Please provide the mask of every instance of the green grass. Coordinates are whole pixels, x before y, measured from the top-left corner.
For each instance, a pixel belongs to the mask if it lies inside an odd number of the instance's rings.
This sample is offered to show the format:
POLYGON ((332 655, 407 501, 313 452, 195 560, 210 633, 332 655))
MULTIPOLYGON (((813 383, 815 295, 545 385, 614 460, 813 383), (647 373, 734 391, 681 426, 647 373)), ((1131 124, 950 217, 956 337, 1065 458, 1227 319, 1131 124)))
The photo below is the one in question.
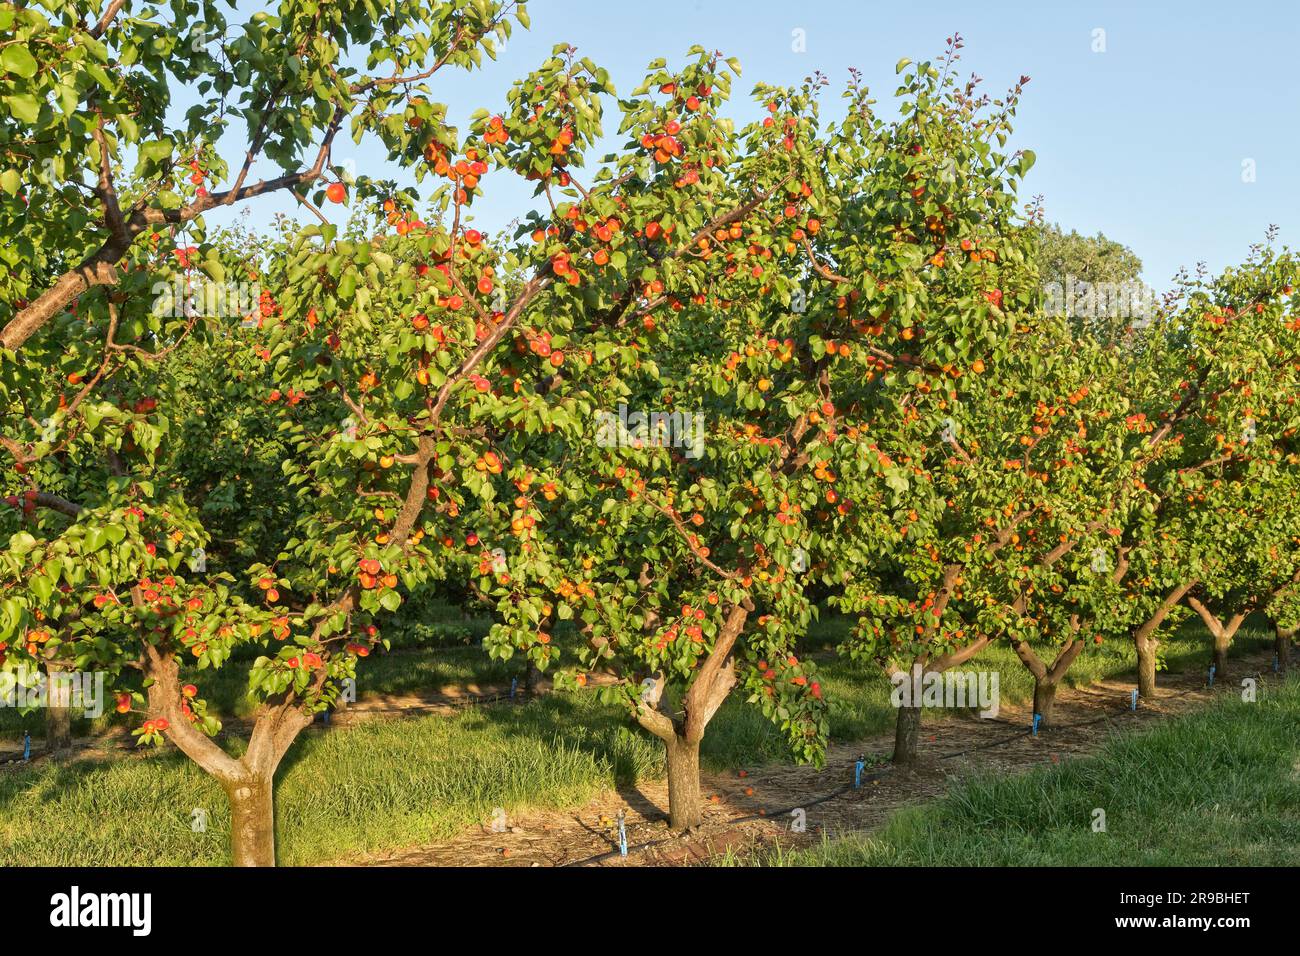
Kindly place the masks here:
MULTIPOLYGON (((758 861, 785 866, 999 866, 1022 865, 1101 866, 1300 866, 1300 740, 1294 730, 1300 722, 1300 678, 1282 684, 1262 689, 1258 703, 1245 703, 1235 696, 1226 696, 1204 711, 1169 720, 1149 730, 1115 734, 1099 754, 1011 777, 985 777, 966 783, 934 803, 900 810, 877 836, 832 839, 811 850, 777 852, 758 861), (1105 811, 1106 832, 1092 832, 1093 813, 1097 807, 1105 811)), ((730 863, 756 862, 732 857, 730 863)))
MULTIPOLYGON (((476 708, 455 716, 372 721, 345 730, 308 733, 295 745, 276 779, 278 856, 282 864, 309 864, 371 850, 388 849, 435 841, 490 817, 493 808, 564 807, 582 803, 603 788, 632 788, 637 780, 662 775, 662 748, 652 739, 628 729, 615 712, 586 697, 551 697, 518 707, 476 708)), ((132 758, 56 764, 48 761, 0 774, 0 865, 227 865, 228 812, 221 789, 181 755, 166 752, 132 758), (193 808, 209 811, 207 833, 191 832, 193 808)))
MULTIPOLYGON (((585 695, 552 695, 522 705, 472 708, 454 716, 426 716, 368 722, 328 732, 310 730, 293 746, 277 778, 276 803, 280 862, 300 864, 435 841, 488 818, 493 809, 561 808, 580 804, 606 788, 632 793, 638 781, 663 777, 663 745, 629 723, 621 711, 585 695)), ((223 865, 228 863, 226 837, 229 821, 224 795, 197 767, 172 750, 103 760, 45 761, 0 773, 0 865, 223 865), (208 810, 208 832, 194 834, 189 827, 193 808, 208 810)), ((704 768, 718 770, 787 758, 780 736, 756 711, 733 699, 720 710, 701 749, 704 768)))

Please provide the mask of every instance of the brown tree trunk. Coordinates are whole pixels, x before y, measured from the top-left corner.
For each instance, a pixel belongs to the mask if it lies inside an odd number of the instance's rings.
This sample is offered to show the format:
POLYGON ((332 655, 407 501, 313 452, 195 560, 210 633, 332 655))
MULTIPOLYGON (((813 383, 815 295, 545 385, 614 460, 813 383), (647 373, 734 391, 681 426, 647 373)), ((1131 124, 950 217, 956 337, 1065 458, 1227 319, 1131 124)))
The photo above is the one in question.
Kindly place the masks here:
POLYGON ((1215 637, 1212 662, 1214 667, 1216 681, 1221 681, 1227 677, 1227 666, 1228 650, 1230 641, 1225 637, 1215 637))
POLYGON ((1044 728, 1052 725, 1056 696, 1059 684, 1049 678, 1041 680, 1035 680, 1033 712, 1040 717, 1039 727, 1044 728))
POLYGON ((541 675, 541 672, 530 659, 527 663, 525 672, 523 689, 526 696, 530 697, 535 696, 541 675))
POLYGON ((70 695, 70 687, 66 684, 61 684, 58 679, 62 671, 51 665, 47 667, 48 688, 46 716, 46 739, 49 752, 55 753, 70 747, 72 743, 70 695))
POLYGON ((228 784, 224 787, 230 804, 231 814, 231 849, 233 865, 242 867, 261 866, 275 866, 275 850, 273 788, 273 780, 254 777, 228 784))
MULTIPOLYGON (((1013 649, 1035 679, 1034 698, 1034 713, 1040 715, 1039 728, 1052 726, 1054 715, 1054 707, 1057 691, 1064 676, 1084 648, 1084 641, 1075 636, 1061 648, 1049 669, 1025 640, 1013 641, 1013 649)), ((1072 633, 1077 635, 1082 625, 1077 615, 1071 618, 1072 633)))
POLYGON ((1284 628, 1280 625, 1275 623, 1275 652, 1277 656, 1279 671, 1284 672, 1288 670, 1290 663, 1292 640, 1298 628, 1284 628))
POLYGON ((663 688, 662 677, 650 697, 643 694, 635 717, 641 725, 665 742, 667 757, 670 825, 677 830, 700 825, 703 811, 699 782, 699 747, 709 723, 735 684, 733 649, 753 606, 747 603, 732 606, 712 649, 701 665, 694 681, 682 700, 684 716, 677 721, 658 708, 663 688))
POLYGON ((1138 638, 1136 642, 1138 681, 1139 696, 1145 698, 1153 698, 1156 693, 1156 674, 1158 641, 1138 638))
POLYGON ((1159 642, 1139 637, 1136 641, 1138 663, 1138 677, 1139 695, 1144 698, 1151 698, 1155 696, 1156 690, 1156 658, 1159 642))
MULTIPOLYGON (((922 703, 918 700, 911 705, 899 706, 896 721, 895 745, 892 761, 896 766, 913 767, 919 762, 919 737, 922 719, 922 703)), ((964 664, 991 643, 991 637, 984 636, 960 649, 931 658, 927 653, 914 661, 906 679, 913 682, 919 667, 921 676, 931 673, 941 673, 964 664)), ((936 607, 945 606, 957 575, 951 568, 947 574, 936 607)))
POLYGON ((698 826, 702 823, 703 803, 700 787, 699 754, 699 742, 692 742, 675 734, 672 739, 666 741, 670 818, 670 827, 679 831, 698 826))
MULTIPOLYGON (((312 716, 304 712, 296 699, 284 697, 263 703, 257 712, 244 756, 235 759, 193 725, 179 707, 182 699, 178 665, 173 654, 155 645, 144 646, 145 674, 154 680, 148 691, 150 712, 167 717, 170 725, 166 732, 168 739, 223 786, 231 808, 231 854, 235 866, 275 866, 273 783, 276 770, 298 734, 312 722, 312 716)), ((317 687, 325 678, 320 671, 317 687)))
POLYGON ((1195 579, 1176 586, 1171 590, 1150 618, 1135 630, 1134 639, 1138 660, 1138 679, 1140 696, 1148 698, 1154 697, 1156 690, 1156 661, 1159 642, 1154 636, 1169 614, 1198 583, 1195 579))
POLYGON ((922 713, 922 708, 919 703, 913 706, 904 706, 897 709, 895 745, 892 761, 896 766, 913 767, 917 764, 919 757, 918 747, 922 713))
POLYGON ((46 720, 46 740, 49 751, 53 753, 69 748, 72 744, 71 713, 70 707, 57 707, 51 704, 47 709, 46 720))
POLYGON ((1210 608, 1194 596, 1188 596, 1188 603, 1199 615, 1211 635, 1213 643, 1212 659, 1215 679, 1226 678, 1228 650, 1237 632, 1252 608, 1249 604, 1246 609, 1235 613, 1226 623, 1210 608))

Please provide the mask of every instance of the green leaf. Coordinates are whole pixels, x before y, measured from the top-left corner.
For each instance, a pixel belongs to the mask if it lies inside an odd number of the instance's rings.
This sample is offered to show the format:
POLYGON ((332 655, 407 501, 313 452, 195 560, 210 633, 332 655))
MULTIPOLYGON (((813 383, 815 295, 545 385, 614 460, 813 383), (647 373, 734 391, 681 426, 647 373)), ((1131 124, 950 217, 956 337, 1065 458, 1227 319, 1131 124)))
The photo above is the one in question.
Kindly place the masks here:
POLYGON ((29 582, 29 590, 36 596, 39 601, 43 603, 49 599, 53 591, 53 583, 49 578, 41 574, 37 574, 32 577, 29 582))
POLYGON ((37 73, 37 62, 25 45, 11 45, 4 47, 0 54, 0 64, 5 71, 23 78, 32 78, 37 73))
POLYGON ((160 163, 171 156, 173 149, 173 145, 170 139, 165 138, 157 140, 152 140, 139 146, 139 159, 142 164, 147 162, 160 163))
POLYGON ((19 172, 14 169, 8 169, 0 174, 0 188, 10 195, 16 195, 21 185, 21 180, 19 172))
POLYGON ((36 123, 40 111, 38 99, 32 94, 25 93, 7 96, 4 99, 5 104, 14 117, 25 123, 36 123))
POLYGON ((26 532, 20 532, 11 536, 9 543, 9 549, 11 554, 18 555, 24 554, 30 551, 36 544, 36 539, 30 534, 26 532))
POLYGON ((100 527, 92 527, 88 531, 85 537, 83 549, 85 553, 92 553, 100 549, 107 543, 108 539, 107 535, 104 529, 100 527))

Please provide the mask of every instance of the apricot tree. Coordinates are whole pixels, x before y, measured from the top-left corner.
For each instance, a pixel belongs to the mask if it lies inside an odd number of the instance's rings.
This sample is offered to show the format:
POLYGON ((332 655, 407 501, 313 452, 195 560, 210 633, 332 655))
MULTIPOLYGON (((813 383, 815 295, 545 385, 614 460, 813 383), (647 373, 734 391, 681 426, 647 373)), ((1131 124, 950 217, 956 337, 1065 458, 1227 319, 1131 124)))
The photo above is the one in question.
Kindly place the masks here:
MULTIPOLYGON (((1145 500, 1128 514, 1119 543, 1126 569, 1123 600, 1115 604, 1111 629, 1130 629, 1138 651, 1140 693, 1154 694, 1160 626, 1184 613, 1179 604, 1200 585, 1219 597, 1239 592, 1227 615, 1268 601, 1289 576, 1281 553, 1267 550, 1289 545, 1275 530, 1293 482, 1298 361, 1294 290, 1296 266, 1292 255, 1260 246, 1246 263, 1215 278, 1188 279, 1181 302, 1148 331, 1149 343, 1127 378, 1135 413, 1126 421, 1148 450, 1141 484, 1145 500), (1251 556, 1262 546, 1270 573, 1262 580, 1250 580, 1251 556)), ((1215 643, 1221 664, 1228 636, 1223 628, 1215 643)))
MULTIPOLYGON (((0 69, 0 231, 20 238, 0 251, 7 269, 0 281, 0 347, 14 351, 63 314, 87 289, 118 284, 122 262, 137 242, 165 242, 210 211, 283 190, 305 202, 308 190, 337 174, 331 159, 336 135, 377 135, 406 166, 417 161, 427 139, 417 123, 407 123, 391 109, 443 68, 471 68, 519 23, 528 26, 525 4, 513 2, 375 0, 361 4, 284 4, 276 14, 261 11, 233 24, 214 0, 171 3, 80 0, 51 7, 0 3, 0 29, 6 37, 0 69), (233 162, 219 154, 217 144, 235 122, 247 128, 247 149, 233 162), (259 161, 279 168, 275 176, 256 176, 259 161), (365 51, 365 69, 351 65, 358 49, 365 51), (174 103, 190 100, 182 116, 175 116, 174 103)), ((446 113, 432 102, 422 102, 418 118, 431 124, 446 113)))
MULTIPOLYGON (((877 488, 826 543, 824 578, 843 592, 833 600, 858 618, 849 653, 875 661, 889 673, 944 670, 969 659, 996 637, 996 627, 982 627, 973 615, 984 612, 979 566, 1018 541, 1017 501, 1038 476, 1006 469, 999 447, 1012 437, 978 430, 1009 400, 1004 393, 1029 371, 1014 356, 1032 357, 1032 348, 1021 343, 1033 329, 1028 310, 1038 299, 1036 276, 1028 263, 1033 240, 1016 205, 1015 187, 1032 163, 1033 155, 1001 153, 1025 78, 997 105, 954 77, 960 42, 954 39, 941 64, 921 63, 903 75, 903 121, 888 125, 869 117, 846 125, 853 161, 840 169, 833 210, 821 231, 818 274, 838 290, 835 337, 862 356, 856 377, 868 387, 846 410, 845 428, 854 440, 836 446, 828 468, 853 486, 877 488)), ((901 708, 894 759, 907 763, 915 757, 920 705, 901 708)))
MULTIPOLYGON (((199 484, 159 457, 167 435, 193 421, 196 403, 180 365, 172 377, 149 372, 207 343, 235 406, 273 402, 305 454, 293 474, 309 474, 324 431, 342 431, 358 468, 375 441, 355 434, 327 402, 312 402, 285 370, 298 333, 319 325, 310 307, 287 316, 276 295, 298 305, 297 287, 322 288, 313 256, 323 256, 339 281, 320 308, 355 310, 356 256, 329 225, 321 252, 297 245, 256 304, 256 343, 232 348, 244 316, 197 307, 161 308, 156 281, 225 285, 236 266, 205 238, 202 212, 282 189, 323 218, 304 190, 330 172, 332 140, 349 117, 353 136, 378 135, 398 164, 427 169, 454 134, 443 128, 445 108, 429 101, 426 80, 444 66, 470 66, 526 12, 516 3, 368 4, 358 7, 286 7, 281 17, 256 14, 233 40, 214 4, 185 4, 176 15, 198 15, 216 32, 191 43, 166 25, 164 7, 112 3, 91 23, 71 4, 53 19, 36 9, 0 5, 0 19, 11 33, 0 67, 3 223, 23 238, 1 294, 4 354, 0 396, 5 415, 0 442, 13 464, 5 478, 18 504, 10 519, 22 521, 0 568, 4 599, 0 628, 6 670, 30 664, 141 672, 144 695, 123 694, 118 709, 143 708, 150 716, 136 734, 143 743, 170 740, 221 783, 231 801, 235 863, 274 863, 273 777, 282 755, 378 638, 370 615, 398 605, 395 575, 380 561, 406 544, 427 496, 428 470, 415 467, 407 497, 418 502, 390 531, 388 553, 369 523, 340 532, 329 502, 353 499, 355 469, 338 470, 300 495, 321 507, 295 506, 282 554, 209 575, 195 556, 211 541, 199 508, 181 492, 199 484), (211 738, 220 727, 194 685, 182 682, 181 661, 203 668, 224 665, 245 644, 269 648, 250 670, 250 692, 261 702, 246 749, 234 756, 211 738), (231 170, 211 147, 233 114, 247 121, 250 143, 241 165, 231 170), (168 84, 192 83, 199 101, 177 129, 169 126, 168 84), (347 64, 344 54, 353 43, 368 47, 371 66, 391 60, 392 75, 366 76, 347 64), (315 559, 332 548, 347 555, 348 584, 315 559), (251 182, 252 166, 264 155, 286 170, 283 176, 251 182), (58 205, 81 210, 41 224, 38 211, 58 205), (130 148, 138 163, 129 175, 120 166, 130 148), (97 184, 83 192, 77 183, 83 171, 97 184), (313 161, 297 158, 315 140, 313 161)), ((358 195, 391 194, 392 185, 358 179, 358 195)), ((332 379, 347 408, 355 382, 332 379)), ((432 460, 435 441, 421 441, 422 467, 432 460)), ((327 198, 345 200, 347 191, 332 183, 327 198)), ((470 202, 461 177, 457 208, 470 202)))

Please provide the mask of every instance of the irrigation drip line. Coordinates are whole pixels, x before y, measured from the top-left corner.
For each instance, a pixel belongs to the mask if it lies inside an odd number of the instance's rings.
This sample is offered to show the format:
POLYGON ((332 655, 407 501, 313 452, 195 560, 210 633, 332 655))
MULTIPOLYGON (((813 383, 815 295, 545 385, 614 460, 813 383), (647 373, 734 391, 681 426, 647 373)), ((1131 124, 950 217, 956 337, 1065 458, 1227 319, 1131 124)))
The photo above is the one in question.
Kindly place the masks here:
MULTIPOLYGON (((565 863, 562 867, 575 867, 600 862, 614 857, 623 855, 620 847, 613 850, 582 859, 565 863)), ((629 846, 627 852, 629 856, 634 852, 640 852, 651 847, 668 842, 675 837, 666 837, 629 846)))
MULTIPOLYGON (((773 810, 763 810, 762 812, 726 820, 725 825, 731 826, 763 819, 772 819, 827 802, 858 788, 850 784, 809 801, 802 801, 799 805, 773 810)), ((564 866, 580 866, 601 861, 623 855, 620 847, 612 850, 564 864, 564 866)), ((677 839, 671 836, 632 845, 628 847, 627 855, 677 839)), ((869 775, 865 775, 860 779, 863 783, 875 781, 887 775, 889 770, 869 775)))
MULTIPOLYGON (((1110 721, 1119 715, 1139 713, 1130 707, 1119 707, 1091 720, 1062 725, 1051 725, 1044 730, 1061 731, 1091 726, 1104 721, 1110 721)), ((962 751, 941 755, 939 759, 945 759, 1004 745, 1025 736, 1035 736, 1031 730, 1026 730, 1006 738, 962 751)), ((1170 696, 1175 699, 1182 698, 1193 692, 1197 688, 1192 688, 1170 696)), ((985 718, 1012 726, 1012 722, 998 718, 985 718)))
POLYGON ((965 750, 940 755, 938 759, 943 760, 1000 746, 1030 735, 1031 731, 1025 730, 1006 738, 976 746, 965 750))
MULTIPOLYGON (((770 811, 765 810, 761 812, 732 819, 726 822, 732 825, 788 815, 799 809, 806 809, 829 801, 854 790, 861 788, 850 784, 810 801, 804 801, 797 805, 770 811)), ((882 778, 888 771, 861 777, 861 783, 873 782, 882 778)))

